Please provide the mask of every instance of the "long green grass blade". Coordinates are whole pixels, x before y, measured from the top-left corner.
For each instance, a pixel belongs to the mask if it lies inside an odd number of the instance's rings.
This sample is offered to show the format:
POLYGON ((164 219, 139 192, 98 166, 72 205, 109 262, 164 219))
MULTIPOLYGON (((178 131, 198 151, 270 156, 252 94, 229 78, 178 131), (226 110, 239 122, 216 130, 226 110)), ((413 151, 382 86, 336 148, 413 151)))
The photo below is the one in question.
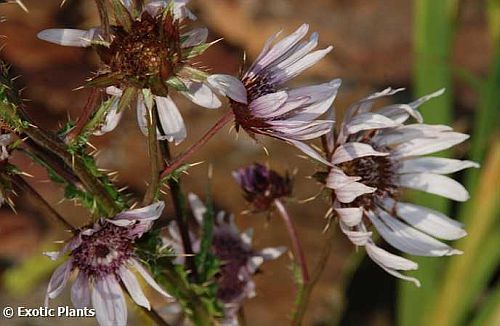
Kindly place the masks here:
MULTIPOLYGON (((414 0, 414 91, 416 96, 421 96, 445 87, 447 92, 442 96, 430 102, 423 108, 422 113, 426 122, 432 124, 451 124, 453 112, 452 68, 449 64, 451 58, 458 4, 458 0, 414 0)), ((444 262, 429 258, 411 258, 419 264, 419 270, 411 275, 420 279, 422 283, 422 288, 416 288, 407 282, 401 282, 399 290, 398 319, 399 324, 403 326, 421 325, 423 316, 429 313, 432 306, 431 301, 438 283, 438 277, 444 262)), ((435 196, 418 193, 412 196, 413 201, 445 213, 449 210, 449 201, 435 196)))
MULTIPOLYGON (((476 111, 476 117, 471 140, 472 146, 470 154, 470 159, 480 162, 484 159, 485 154, 492 135, 492 131, 499 128, 500 108, 500 97, 499 93, 500 87, 500 0, 489 0, 487 7, 487 15, 492 44, 493 44, 493 60, 486 82, 482 83, 479 92, 479 104, 476 111)), ((466 179, 466 184, 468 189, 474 189, 477 182, 479 170, 469 170, 466 179)))
POLYGON ((496 325, 500 325, 500 285, 497 285, 489 296, 485 301, 481 310, 478 315, 471 324, 471 326, 481 326, 496 325))
POLYGON ((428 321, 428 325, 459 325, 463 323, 474 301, 485 287, 490 277, 497 267, 500 260, 500 235, 497 230, 500 225, 500 194, 497 190, 500 179, 500 138, 492 144, 489 156, 482 169, 477 191, 482 195, 474 197, 471 203, 471 214, 474 220, 468 227, 468 236, 460 240, 456 247, 464 251, 464 255, 453 257, 442 280, 443 284, 435 305, 435 309, 428 321))

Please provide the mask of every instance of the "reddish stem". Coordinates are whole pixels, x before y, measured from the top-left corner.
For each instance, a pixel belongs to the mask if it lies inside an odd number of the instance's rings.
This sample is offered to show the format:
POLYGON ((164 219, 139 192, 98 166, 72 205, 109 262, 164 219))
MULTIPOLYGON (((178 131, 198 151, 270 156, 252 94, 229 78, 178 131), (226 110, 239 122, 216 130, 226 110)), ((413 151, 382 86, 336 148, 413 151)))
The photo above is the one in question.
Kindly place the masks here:
POLYGON ((229 122, 233 120, 234 115, 232 111, 228 111, 195 143, 184 152, 175 158, 162 172, 160 176, 160 180, 164 178, 170 174, 179 167, 198 150, 204 145, 221 129, 229 122))
POLYGON ((74 128, 70 131, 66 137, 67 141, 71 141, 79 135, 80 135, 82 131, 85 127, 93 112, 99 97, 99 90, 93 87, 86 104, 83 109, 81 114, 78 119, 74 128))
POLYGON ((287 210, 279 199, 275 199, 274 203, 283 219, 287 228, 289 235, 291 239, 295 254, 298 260, 301 271, 302 279, 304 284, 309 284, 309 274, 305 257, 298 235, 297 231, 294 225, 292 220, 288 214, 287 210))

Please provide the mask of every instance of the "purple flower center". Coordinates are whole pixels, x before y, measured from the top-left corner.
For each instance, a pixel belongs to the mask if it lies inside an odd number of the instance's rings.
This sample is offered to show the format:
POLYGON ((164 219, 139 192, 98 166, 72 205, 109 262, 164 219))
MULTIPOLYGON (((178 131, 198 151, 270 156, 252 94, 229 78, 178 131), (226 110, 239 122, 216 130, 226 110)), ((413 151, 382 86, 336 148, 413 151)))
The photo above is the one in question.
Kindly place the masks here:
POLYGON ((101 277, 112 274, 117 274, 119 269, 131 256, 133 252, 133 246, 132 248, 133 239, 130 238, 128 229, 123 227, 119 227, 109 223, 105 223, 101 229, 91 235, 81 235, 82 241, 81 245, 74 250, 71 254, 73 261, 74 267, 79 269, 79 271, 84 273, 89 277, 101 277))
POLYGON ((361 177, 360 183, 363 183, 364 185, 377 188, 374 194, 368 194, 360 196, 354 201, 352 205, 358 207, 373 208, 375 204, 373 200, 377 197, 382 198, 392 197, 390 198, 397 198, 399 194, 399 188, 395 184, 396 172, 395 165, 396 163, 387 156, 368 156, 355 159, 351 161, 340 164, 340 168, 349 176, 357 176, 361 177))
POLYGON ((218 288, 217 297, 222 301, 227 303, 235 301, 242 297, 245 291, 247 283, 249 282, 249 272, 246 270, 249 259, 253 254, 251 248, 243 243, 239 237, 228 230, 221 230, 214 234, 213 245, 213 250, 216 257, 220 260, 222 264, 219 275, 217 279, 218 288), (247 275, 248 277, 240 277, 247 275))

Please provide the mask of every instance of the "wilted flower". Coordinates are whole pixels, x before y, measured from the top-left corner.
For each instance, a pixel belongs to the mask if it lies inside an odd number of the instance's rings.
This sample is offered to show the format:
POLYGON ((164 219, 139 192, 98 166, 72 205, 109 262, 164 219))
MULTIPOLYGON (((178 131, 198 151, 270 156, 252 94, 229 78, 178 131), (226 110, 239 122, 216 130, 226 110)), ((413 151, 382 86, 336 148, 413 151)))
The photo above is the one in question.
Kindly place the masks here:
POLYGON ((205 82, 207 74, 191 65, 188 61, 204 52, 212 44, 206 43, 208 32, 206 28, 198 28, 185 32, 181 32, 182 21, 186 18, 196 18, 186 6, 187 0, 153 1, 136 11, 132 1, 126 1, 125 5, 117 0, 115 14, 118 25, 111 28, 110 41, 105 40, 102 29, 94 28, 87 30, 63 29, 48 29, 39 33, 39 38, 54 43, 67 46, 87 47, 91 46, 96 49, 104 65, 96 76, 86 84, 90 87, 105 87, 108 94, 112 96, 113 102, 104 124, 96 133, 101 134, 111 131, 115 128, 121 116, 123 108, 128 107, 136 98, 138 122, 142 131, 147 134, 147 114, 156 107, 161 128, 158 128, 159 138, 179 143, 186 138, 186 130, 183 119, 176 105, 170 97, 170 91, 177 90, 194 103, 207 108, 218 108, 222 104, 205 82))
MULTIPOLYGON (((221 261, 221 267, 216 280, 218 286, 217 297, 224 305, 224 314, 223 325, 237 325, 237 313, 244 300, 255 296, 255 284, 253 280, 253 276, 263 262, 277 258, 286 251, 286 247, 267 248, 256 252, 251 246, 253 230, 249 229, 241 234, 235 224, 233 215, 227 216, 225 212, 221 211, 217 214, 213 232, 212 252, 221 261)), ((196 195, 190 193, 189 201, 193 214, 200 226, 202 225, 206 207, 196 195)), ((170 246, 179 254, 183 254, 180 235, 176 225, 172 224, 168 227, 173 240, 166 239, 166 244, 170 246)), ((199 240, 192 234, 193 249, 196 253, 199 249, 199 240)))
POLYGON ((156 282, 135 256, 133 242, 149 230, 154 220, 160 216, 164 206, 164 202, 158 202, 149 206, 120 213, 111 219, 101 219, 93 225, 78 232, 65 246, 60 252, 51 252, 46 254, 55 260, 69 252, 69 257, 61 266, 56 269, 51 278, 48 286, 45 305, 49 305, 47 300, 56 298, 63 290, 72 272, 77 271, 76 280, 71 289, 71 298, 73 305, 77 308, 87 307, 91 302, 96 311, 96 317, 100 325, 126 325, 127 317, 127 310, 121 284, 127 291, 136 304, 150 310, 150 304, 143 292, 133 271, 138 272, 151 287, 166 297, 171 298, 156 282))
POLYGON ((272 45, 279 33, 269 38, 260 54, 252 65, 241 77, 241 81, 222 75, 211 75, 207 80, 213 88, 230 98, 237 127, 242 127, 247 133, 253 137, 257 134, 269 136, 288 142, 315 159, 328 164, 328 162, 304 141, 314 139, 327 133, 331 130, 334 122, 330 119, 320 121, 319 117, 330 109, 341 83, 339 78, 323 84, 292 89, 287 89, 283 87, 285 83, 316 63, 332 50, 331 46, 324 49, 311 52, 318 45, 318 33, 313 33, 308 40, 302 40, 308 32, 309 25, 305 24, 298 28, 295 32, 272 45))
POLYGON ((409 260, 392 254, 376 246, 371 237, 369 226, 373 225, 382 237, 394 247, 406 253, 422 256, 446 256, 462 253, 435 239, 454 240, 463 237, 466 233, 459 222, 453 220, 441 213, 424 207, 399 201, 404 188, 416 189, 458 201, 466 201, 469 197, 468 192, 461 184, 443 175, 478 166, 475 162, 435 157, 417 157, 447 149, 467 139, 468 135, 452 131, 449 126, 424 124, 417 107, 432 98, 442 94, 443 90, 423 97, 411 103, 390 105, 376 111, 372 109, 373 102, 377 99, 395 94, 402 89, 389 89, 376 93, 352 105, 347 111, 338 135, 335 139, 329 138, 332 167, 326 180, 326 186, 334 190, 335 198, 333 208, 339 218, 340 227, 354 244, 366 247, 368 255, 380 266, 390 274, 420 284, 417 279, 403 275, 398 270, 417 270, 417 264, 409 260), (414 118, 418 123, 404 124, 410 117, 414 118))
POLYGON ((268 211, 276 199, 290 196, 292 192, 292 181, 289 175, 287 174, 283 177, 276 172, 258 163, 256 163, 248 167, 242 168, 233 172, 233 176, 244 192, 245 199, 252 205, 256 212, 268 211))

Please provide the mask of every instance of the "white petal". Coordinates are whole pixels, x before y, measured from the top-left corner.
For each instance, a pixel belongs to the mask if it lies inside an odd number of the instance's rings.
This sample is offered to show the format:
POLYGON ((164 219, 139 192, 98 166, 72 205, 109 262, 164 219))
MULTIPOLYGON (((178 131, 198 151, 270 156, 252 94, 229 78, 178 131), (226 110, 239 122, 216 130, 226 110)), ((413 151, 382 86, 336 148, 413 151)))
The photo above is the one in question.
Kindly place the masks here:
POLYGON ((424 233, 421 232, 402 222, 395 217, 382 210, 378 210, 375 214, 370 211, 367 215, 382 237, 390 244, 394 247, 406 253, 422 256, 448 256, 462 253, 461 251, 454 249, 424 233))
POLYGON ((339 188, 335 189, 335 194, 338 200, 342 203, 350 203, 354 201, 358 197, 365 194, 369 194, 374 192, 377 188, 367 186, 362 183, 357 182, 353 182, 339 188))
POLYGON ((84 273, 80 272, 77 277, 75 282, 72 286, 71 291, 71 299, 72 303, 75 308, 81 308, 88 307, 90 303, 90 292, 89 281, 87 277, 86 277, 84 273))
POLYGON ((331 189, 337 189, 342 187, 350 183, 361 180, 362 178, 358 176, 349 176, 345 174, 342 170, 336 167, 333 167, 330 171, 326 180, 326 186, 331 189))
POLYGON ((86 30, 70 29, 46 29, 37 34, 38 38, 49 42, 64 46, 81 47, 86 47, 90 46, 94 37, 95 29, 86 30))
POLYGON ((241 233, 240 237, 243 243, 248 246, 251 246, 253 234, 253 230, 254 229, 250 228, 241 233))
POLYGON ((400 127, 383 130, 382 129, 379 135, 374 136, 372 140, 377 144, 381 146, 388 146, 405 143, 416 138, 435 138, 440 137, 442 133, 453 130, 450 126, 440 125, 412 124, 409 125, 405 125, 400 127))
POLYGON ((107 133, 110 132, 115 129, 121 119, 123 112, 118 112, 118 106, 120 98, 118 97, 114 97, 111 106, 106 114, 104 123, 97 129, 93 132, 94 135, 99 136, 107 133))
POLYGON ((193 193, 189 193, 188 198, 189 202, 193 215, 198 223, 200 224, 198 225, 202 225, 203 221, 203 217, 207 210, 205 206, 198 196, 197 195, 193 193))
POLYGON ((479 168, 479 166, 476 162, 436 157, 422 157, 402 161, 397 173, 423 173, 425 172, 439 174, 447 174, 454 173, 461 170, 472 167, 479 168))
POLYGON ((387 211, 391 211, 395 209, 396 214, 403 220, 412 226, 434 237, 446 240, 455 240, 464 237, 468 233, 463 229, 463 225, 459 222, 451 219, 447 216, 437 211, 421 206, 408 203, 398 202, 397 203, 391 199, 386 199, 384 202, 384 207, 387 211))
POLYGON ((204 83, 188 81, 184 81, 184 83, 189 90, 181 92, 181 93, 194 103, 203 107, 212 109, 220 107, 222 103, 220 101, 210 88, 204 83))
POLYGON ((442 175, 427 173, 417 173, 415 174, 404 174, 399 176, 395 183, 403 187, 410 188, 423 191, 441 196, 458 201, 466 201, 469 199, 469 195, 466 189, 458 182, 448 177, 442 175))
POLYGON ((275 117, 281 115, 275 112, 287 101, 288 96, 286 91, 280 91, 278 92, 272 93, 264 95, 254 100, 250 103, 249 107, 253 115, 260 118, 270 118, 275 117))
POLYGON ((159 201, 149 205, 141 208, 125 211, 118 214, 112 219, 115 220, 144 220, 142 219, 153 220, 158 219, 161 215, 165 205, 163 201, 159 201))
POLYGON ((254 74, 258 74, 261 70, 265 68, 270 64, 279 59, 291 48, 303 38, 306 34, 309 28, 309 25, 303 24, 294 32, 277 43, 263 55, 258 58, 253 65, 249 68, 249 73, 254 74))
POLYGON ((367 253, 371 259, 387 272, 392 275, 399 278, 409 281, 413 282, 418 287, 420 287, 420 282, 415 278, 406 276, 396 271, 399 270, 416 270, 419 266, 415 263, 402 257, 392 254, 382 249, 371 243, 366 245, 367 253))
POLYGON ((124 92, 120 89, 114 86, 110 86, 105 89, 106 94, 113 96, 121 97, 123 93, 124 92))
POLYGON ((338 214, 340 218, 347 226, 352 227, 360 223, 362 219, 363 215, 363 209, 360 207, 351 207, 347 208, 335 208, 336 213, 338 214))
POLYGON ((146 269, 138 262, 134 259, 129 260, 131 263, 150 286, 158 292, 167 298, 171 298, 171 296, 161 288, 161 286, 154 280, 146 269))
POLYGON ((121 281, 122 281, 131 297, 137 305, 141 306, 149 310, 151 309, 150 304, 148 300, 145 296, 134 274, 127 268, 122 266, 119 273, 121 281))
MULTIPOLYGON (((331 108, 333 102, 336 96, 341 83, 341 79, 335 79, 330 82, 318 85, 308 86, 293 89, 288 91, 288 96, 287 103, 293 101, 297 101, 301 99, 307 100, 303 104, 299 102, 300 106, 287 118, 288 120, 305 121, 310 121, 317 118, 331 108)), ((333 116, 328 118, 328 120, 335 120, 333 116)))
POLYGON ((182 116, 173 100, 169 97, 171 96, 163 97, 155 96, 155 101, 157 106, 157 110, 160 122, 162 129, 161 136, 159 136, 159 139, 166 139, 169 141, 173 142, 177 145, 181 142, 187 137, 187 133, 182 116))
POLYGON ((367 112, 371 109, 375 100, 384 97, 390 96, 395 94, 405 89, 404 88, 394 89, 389 87, 380 92, 376 92, 368 96, 351 105, 346 111, 344 118, 344 123, 348 123, 358 112, 360 113, 367 112))
POLYGON ((53 299, 57 297, 61 293, 65 286, 68 280, 71 273, 72 265, 72 259, 70 258, 60 266, 54 271, 48 285, 47 291, 47 295, 45 301, 45 305, 48 306, 48 298, 53 299))
POLYGON ((208 29, 204 27, 200 28, 197 28, 193 29, 182 35, 183 38, 186 38, 186 40, 182 42, 181 46, 184 48, 196 46, 206 42, 208 35, 208 29))
POLYGON ((372 236, 372 232, 368 232, 361 230, 352 230, 344 221, 340 220, 339 223, 340 227, 342 231, 354 245, 359 246, 364 246, 368 243, 372 236))
POLYGON ((469 135, 461 133, 453 132, 444 132, 434 138, 419 138, 408 141, 403 143, 396 147, 394 154, 401 157, 412 156, 424 155, 436 152, 447 149, 468 139, 469 135))
POLYGON ((137 118, 139 127, 142 133, 147 136, 148 135, 147 120, 148 122, 147 116, 148 112, 146 107, 142 96, 138 96, 137 99, 137 118))
POLYGON ((13 140, 13 138, 11 134, 0 134, 0 146, 7 146, 11 144, 13 140))
POLYGON ((251 274, 255 273, 260 266, 264 263, 264 258, 261 256, 253 256, 249 259, 248 263, 248 267, 250 271, 251 274))
POLYGON ((334 47, 330 46, 322 50, 318 50, 308 54, 301 59, 296 62, 285 69, 281 71, 272 77, 273 82, 278 83, 276 84, 281 84, 295 77, 307 69, 315 64, 330 52, 334 47))
POLYGON ((215 74, 208 77, 206 81, 207 81, 208 85, 214 89, 223 96, 226 96, 235 101, 242 103, 247 104, 247 93, 246 89, 240 80, 234 77, 229 75, 219 74, 215 74))
POLYGON ((373 147, 368 144, 355 142, 351 142, 346 144, 339 146, 335 151, 332 157, 332 163, 337 164, 353 160, 357 158, 369 156, 386 156, 390 153, 381 152, 374 150, 373 147))
POLYGON ((127 308, 123 293, 114 275, 111 275, 103 278, 98 278, 95 280, 91 295, 92 305, 95 309, 97 321, 101 325, 126 326, 127 322, 127 308))
POLYGON ((387 106, 379 110, 377 113, 385 116, 399 123, 403 123, 411 116, 419 123, 423 123, 423 118, 421 114, 416 110, 407 104, 396 104, 387 106))
POLYGON ((329 162, 322 156, 310 146, 300 141, 290 139, 280 138, 288 142, 297 148, 310 157, 329 166, 333 165, 329 162))
POLYGON ((365 112, 356 115, 346 126, 347 131, 350 135, 364 130, 377 129, 386 128, 390 128, 399 126, 401 124, 383 115, 369 112, 365 112))
POLYGON ((278 247, 266 248, 262 250, 257 254, 260 256, 264 259, 264 261, 274 260, 281 256, 283 253, 287 251, 287 247, 282 246, 278 247))
POLYGON ((445 89, 443 88, 430 94, 424 96, 418 99, 413 102, 409 103, 410 106, 415 109, 419 107, 421 105, 433 98, 440 96, 445 92, 445 89))

